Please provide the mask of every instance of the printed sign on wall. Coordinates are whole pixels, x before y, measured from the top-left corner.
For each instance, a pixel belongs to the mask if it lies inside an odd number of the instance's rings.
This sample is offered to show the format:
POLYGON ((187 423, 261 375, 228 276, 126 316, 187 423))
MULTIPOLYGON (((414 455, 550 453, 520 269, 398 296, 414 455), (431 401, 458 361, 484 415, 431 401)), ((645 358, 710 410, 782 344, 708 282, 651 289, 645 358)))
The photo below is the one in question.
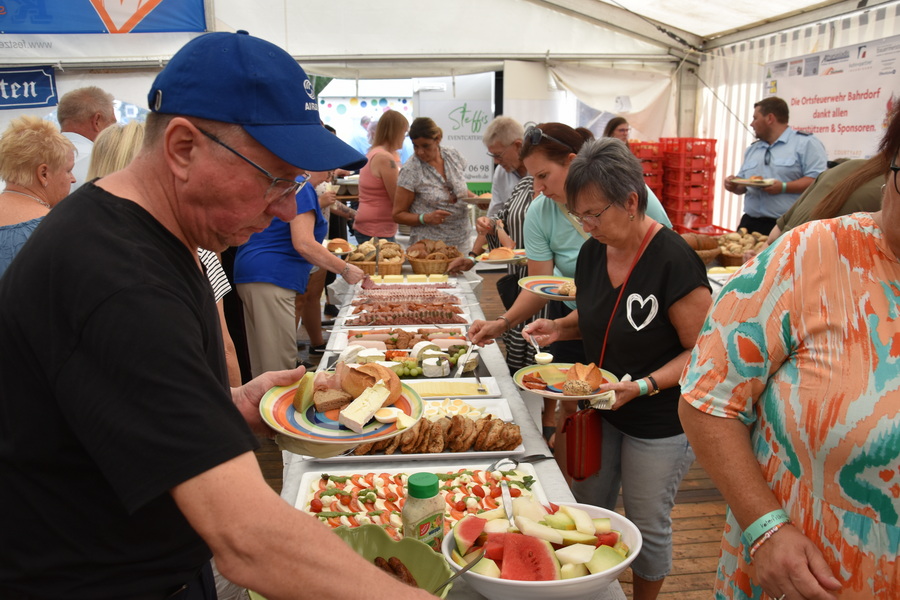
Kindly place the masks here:
POLYGON ((8 68, 0 69, 0 109, 7 110, 34 107, 42 107, 55 106, 58 101, 54 71, 49 65, 42 67, 16 68, 8 68))
POLYGON ((790 126, 814 134, 823 142, 830 158, 866 158, 873 155, 887 125, 887 116, 900 100, 900 35, 888 38, 766 64, 766 95, 779 97, 788 102, 790 113, 790 126))
POLYGON ((184 32, 200 32, 206 29, 203 0, 0 0, 0 30, 5 34, 111 33, 184 32))

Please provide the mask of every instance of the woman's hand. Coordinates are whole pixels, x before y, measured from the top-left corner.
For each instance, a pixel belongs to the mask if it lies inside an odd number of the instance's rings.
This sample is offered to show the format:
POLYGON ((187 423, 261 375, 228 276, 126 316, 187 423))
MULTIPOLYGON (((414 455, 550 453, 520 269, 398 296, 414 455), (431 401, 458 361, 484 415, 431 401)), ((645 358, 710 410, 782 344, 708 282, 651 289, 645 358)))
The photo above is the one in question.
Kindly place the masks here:
POLYGON ((472 343, 481 347, 491 342, 502 334, 506 329, 506 322, 500 319, 492 321, 477 320, 469 327, 468 336, 472 343))
POLYGON ((275 432, 262 421, 259 410, 259 404, 264 394, 270 389, 276 386, 287 386, 301 379, 307 370, 303 366, 292 370, 276 371, 267 372, 253 379, 243 386, 231 389, 233 401, 254 433, 262 437, 274 438, 275 432))
POLYGON ((323 209, 328 208, 336 202, 337 196, 335 192, 331 191, 326 191, 321 194, 318 198, 319 205, 323 209))
POLYGON ((528 325, 522 330, 523 338, 527 341, 534 340, 539 346, 544 347, 558 340, 560 333, 558 324, 554 320, 546 319, 538 319, 528 325))
POLYGON ((475 224, 476 231, 478 234, 487 235, 494 233, 494 222, 487 216, 477 217, 475 224))
POLYGON ((426 224, 431 225, 439 225, 443 223, 452 213, 445 210, 439 209, 429 213, 425 213, 424 220, 426 224))
POLYGON ((640 395, 640 389, 636 381, 628 381, 609 384, 603 384, 599 387, 600 393, 611 390, 615 392, 615 401, 610 410, 617 410, 632 400, 640 395))
POLYGON ((346 282, 351 285, 355 284, 364 279, 367 275, 361 268, 348 262, 344 270, 340 273, 346 282))
POLYGON ((833 600, 837 597, 832 593, 840 589, 840 583, 833 575, 818 548, 796 527, 788 525, 780 529, 755 552, 753 561, 758 579, 764 590, 775 599, 784 595, 787 599, 800 598, 814 600, 833 600))
POLYGON ((470 270, 474 267, 475 263, 471 258, 461 256, 454 259, 448 264, 447 273, 452 274, 458 274, 464 271, 470 270))

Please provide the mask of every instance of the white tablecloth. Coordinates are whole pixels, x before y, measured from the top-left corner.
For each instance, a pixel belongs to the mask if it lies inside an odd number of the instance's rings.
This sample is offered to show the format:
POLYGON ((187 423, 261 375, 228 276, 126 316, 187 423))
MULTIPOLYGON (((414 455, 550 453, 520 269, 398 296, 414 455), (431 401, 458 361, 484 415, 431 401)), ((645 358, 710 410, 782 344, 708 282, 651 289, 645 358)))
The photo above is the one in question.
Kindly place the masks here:
MULTIPOLYGON (((480 350, 482 361, 499 384, 502 397, 507 399, 515 422, 520 426, 526 454, 550 454, 549 450, 541 434, 510 375, 504 358, 498 347, 492 344, 480 350)), ((285 465, 282 494, 283 499, 294 505, 298 497, 301 478, 307 471, 322 470, 323 465, 315 460, 285 452, 285 465)), ((546 460, 534 464, 539 482, 549 500, 557 502, 575 500, 562 474, 554 460, 546 460)), ((466 298, 463 302, 467 303, 474 318, 484 318, 475 291, 480 283, 480 278, 471 273, 459 278, 459 285, 464 291, 466 298)), ((484 598, 460 579, 456 580, 448 598, 455 600, 484 598)), ((354 469, 364 471, 378 467, 379 463, 354 462, 328 462, 327 469, 337 471, 354 469)), ((409 460, 390 462, 391 468, 420 470, 428 464, 440 465, 440 461, 409 460)), ((340 278, 333 289, 344 300, 340 304, 348 305, 353 291, 340 278)), ((608 588, 603 600, 625 600, 625 595, 620 585, 616 582, 608 588)), ((328 354, 320 364, 328 364, 328 354)))

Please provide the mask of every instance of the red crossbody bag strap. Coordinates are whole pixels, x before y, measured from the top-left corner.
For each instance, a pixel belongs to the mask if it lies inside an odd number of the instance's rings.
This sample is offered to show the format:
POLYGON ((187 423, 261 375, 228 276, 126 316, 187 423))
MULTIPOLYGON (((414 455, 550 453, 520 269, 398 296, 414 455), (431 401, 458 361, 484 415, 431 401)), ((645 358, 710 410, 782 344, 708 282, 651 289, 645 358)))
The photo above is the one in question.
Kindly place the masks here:
POLYGON ((609 333, 612 323, 626 286, 632 272, 648 243, 652 235, 656 228, 654 223, 648 230, 645 235, 626 276, 622 284, 607 327, 604 335, 598 367, 602 368, 609 333))

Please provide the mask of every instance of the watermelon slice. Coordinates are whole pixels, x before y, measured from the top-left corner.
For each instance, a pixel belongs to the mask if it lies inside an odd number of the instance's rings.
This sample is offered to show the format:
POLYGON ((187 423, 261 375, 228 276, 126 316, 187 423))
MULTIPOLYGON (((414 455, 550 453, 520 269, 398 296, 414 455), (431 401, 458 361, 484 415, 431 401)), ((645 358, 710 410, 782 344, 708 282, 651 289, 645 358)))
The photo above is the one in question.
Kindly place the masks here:
POLYGON ((503 559, 506 536, 515 534, 503 533, 487 533, 487 539, 484 545, 485 553, 485 557, 497 561, 502 561, 503 559))
POLYGON ((500 579, 527 581, 548 581, 561 579, 560 565, 552 547, 549 542, 522 534, 508 533, 504 539, 503 558, 500 579))
POLYGON ((462 555, 467 554, 482 533, 487 522, 485 519, 469 514, 460 520, 455 526, 453 530, 458 552, 462 555))

